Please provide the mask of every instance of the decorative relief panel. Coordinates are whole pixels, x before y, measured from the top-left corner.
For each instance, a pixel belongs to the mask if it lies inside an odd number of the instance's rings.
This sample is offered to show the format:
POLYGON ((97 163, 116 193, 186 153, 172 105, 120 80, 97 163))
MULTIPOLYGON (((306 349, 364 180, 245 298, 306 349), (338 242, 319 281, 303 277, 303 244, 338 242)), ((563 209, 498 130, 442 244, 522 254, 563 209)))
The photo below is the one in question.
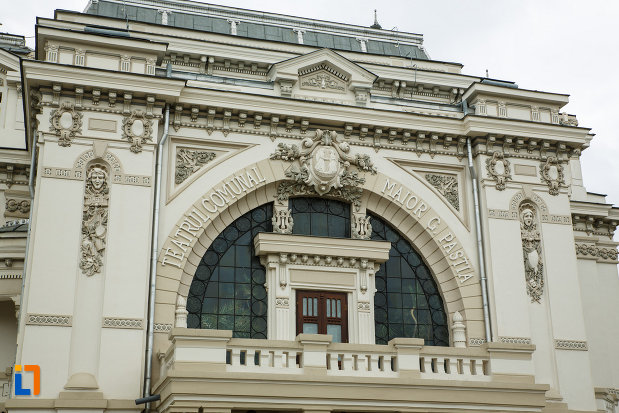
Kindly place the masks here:
POLYGON ((487 340, 483 338, 478 338, 472 337, 474 338, 469 338, 469 346, 472 347, 477 347, 482 345, 487 342, 487 340))
POLYGON ((500 191, 505 190, 505 185, 507 181, 512 179, 511 177, 510 164, 508 160, 504 158, 503 153, 498 152, 494 152, 492 158, 486 159, 486 164, 487 170, 489 174, 496 182, 496 189, 500 191))
POLYGON ((143 329, 143 319, 133 319, 121 318, 105 317, 103 320, 103 328, 110 328, 133 329, 139 329, 139 330, 143 329))
POLYGON ((540 221, 543 223, 562 224, 567 225, 572 225, 572 220, 570 215, 561 215, 549 214, 548 209, 545 203, 538 195, 533 192, 526 194, 522 190, 513 196, 510 202, 510 210, 488 209, 488 217, 494 219, 502 219, 515 220, 519 219, 519 213, 518 208, 521 202, 526 199, 530 199, 538 206, 540 213, 540 221))
POLYGON ((354 156, 350 154, 350 146, 339 137, 335 131, 324 131, 317 129, 313 138, 306 138, 302 141, 301 146, 280 143, 270 158, 274 160, 281 160, 294 162, 286 172, 286 176, 292 181, 280 183, 277 190, 277 200, 281 205, 293 195, 309 195, 328 196, 345 200, 352 203, 357 211, 360 209, 361 187, 365 182, 365 178, 359 175, 358 171, 369 172, 375 175, 377 171, 368 155, 355 154, 354 156), (357 166, 357 170, 349 169, 351 165, 357 166))
POLYGON ((72 316, 68 315, 41 314, 40 314, 27 314, 26 323, 28 325, 54 326, 69 327, 72 325, 72 316))
POLYGON ((541 243, 541 238, 538 226, 535 206, 529 202, 523 202, 520 207, 521 234, 525 272, 526 287, 527 293, 531 298, 531 302, 535 302, 540 303, 544 288, 543 265, 541 243))
POLYGON ((456 210, 460 210, 458 187, 458 181, 456 176, 431 173, 426 173, 425 178, 456 210))
POLYGON ((74 104, 67 102, 63 102, 60 108, 52 110, 50 117, 50 131, 55 133, 59 138, 58 144, 61 146, 66 147, 71 145, 71 140, 75 137, 77 133, 81 133, 83 114, 75 108, 74 104))
POLYGON ((5 208, 5 216, 12 216, 10 217, 17 216, 21 217, 29 215, 30 210, 30 206, 31 204, 29 200, 24 200, 9 198, 7 198, 5 208))
POLYGON ((176 162, 175 183, 180 184, 186 180, 190 176, 199 170, 203 166, 207 164, 214 159, 217 155, 213 152, 185 149, 179 149, 176 155, 176 162))
POLYGON ((541 164, 540 167, 541 180, 548 185, 550 194, 555 196, 559 194, 559 188, 565 186, 564 175, 564 167, 558 162, 557 158, 553 156, 549 156, 546 161, 547 162, 541 164))
POLYGON ((172 328, 172 324, 159 323, 155 323, 153 327, 153 331, 155 332, 168 333, 172 328))
POLYGON ((532 342, 530 338, 522 337, 499 337, 497 341, 502 343, 517 344, 532 344, 532 342))
POLYGON ((555 349, 565 350, 588 351, 588 345, 586 341, 569 340, 555 339, 555 349))
POLYGON ((122 137, 131 143, 131 151, 135 153, 140 153, 142 150, 142 145, 147 141, 151 141, 152 139, 151 135, 152 129, 152 120, 147 117, 145 113, 139 110, 133 110, 129 116, 123 118, 122 137))
POLYGON ((301 77, 300 84, 301 89, 317 90, 334 92, 345 93, 347 89, 345 82, 338 78, 324 71, 321 71, 307 76, 301 77))
POLYGON ((91 276, 96 273, 100 273, 103 265, 103 256, 106 246, 106 241, 108 218, 109 188, 108 179, 109 176, 107 167, 102 164, 94 164, 89 167, 87 174, 86 185, 84 198, 80 268, 86 276, 91 276))
POLYGON ((616 247, 608 247, 606 248, 591 244, 577 243, 576 246, 576 253, 579 258, 588 258, 595 259, 600 261, 604 261, 617 262, 618 258, 618 252, 616 247))

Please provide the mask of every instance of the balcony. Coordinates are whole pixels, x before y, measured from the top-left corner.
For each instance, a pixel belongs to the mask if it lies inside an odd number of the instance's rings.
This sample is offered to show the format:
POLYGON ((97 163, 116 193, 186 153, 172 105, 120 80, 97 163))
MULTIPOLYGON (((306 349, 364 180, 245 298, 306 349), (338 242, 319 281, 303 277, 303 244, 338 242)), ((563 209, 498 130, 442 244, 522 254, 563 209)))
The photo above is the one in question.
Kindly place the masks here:
POLYGON ((535 347, 531 345, 498 343, 489 343, 473 348, 461 348, 424 346, 422 339, 399 338, 391 340, 388 345, 377 345, 332 343, 329 335, 299 334, 294 341, 242 339, 233 338, 230 331, 175 328, 170 333, 171 344, 166 353, 160 353, 160 377, 153 391, 161 394, 160 412, 182 412, 247 410, 332 411, 399 411, 413 409, 446 409, 450 411, 541 411, 545 405, 545 392, 549 386, 534 383, 531 357, 535 347))

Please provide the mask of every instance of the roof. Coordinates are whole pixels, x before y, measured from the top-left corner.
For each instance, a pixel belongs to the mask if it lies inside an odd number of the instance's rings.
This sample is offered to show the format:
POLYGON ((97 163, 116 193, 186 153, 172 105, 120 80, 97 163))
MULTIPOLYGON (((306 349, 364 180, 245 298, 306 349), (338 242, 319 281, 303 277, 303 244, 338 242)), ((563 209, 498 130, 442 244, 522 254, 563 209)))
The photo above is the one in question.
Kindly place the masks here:
POLYGON ((302 31, 303 44, 320 48, 326 48, 343 51, 363 52, 360 39, 365 40, 366 52, 370 54, 405 57, 415 59, 428 60, 428 56, 422 47, 423 36, 419 34, 399 32, 365 27, 248 10, 184 0, 91 0, 85 11, 89 14, 154 24, 164 24, 174 27, 230 35, 232 30, 230 20, 236 21, 236 36, 271 41, 299 44, 298 30, 302 31))
POLYGON ((30 53, 32 50, 26 46, 25 41, 25 37, 21 35, 18 35, 6 33, 0 33, 0 49, 2 49, 15 54, 22 55, 30 53))

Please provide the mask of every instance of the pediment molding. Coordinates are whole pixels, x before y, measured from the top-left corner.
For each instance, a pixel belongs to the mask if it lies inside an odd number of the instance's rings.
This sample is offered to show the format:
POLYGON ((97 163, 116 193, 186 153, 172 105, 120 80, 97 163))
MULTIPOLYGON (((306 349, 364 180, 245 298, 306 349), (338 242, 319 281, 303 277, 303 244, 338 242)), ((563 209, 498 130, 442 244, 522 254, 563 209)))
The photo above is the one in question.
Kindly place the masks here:
POLYGON ((287 81, 297 83, 299 76, 304 76, 311 73, 323 70, 343 81, 350 87, 358 87, 371 88, 377 76, 355 63, 347 59, 335 52, 329 49, 322 49, 314 52, 277 63, 272 66, 268 73, 268 78, 273 81, 287 81))

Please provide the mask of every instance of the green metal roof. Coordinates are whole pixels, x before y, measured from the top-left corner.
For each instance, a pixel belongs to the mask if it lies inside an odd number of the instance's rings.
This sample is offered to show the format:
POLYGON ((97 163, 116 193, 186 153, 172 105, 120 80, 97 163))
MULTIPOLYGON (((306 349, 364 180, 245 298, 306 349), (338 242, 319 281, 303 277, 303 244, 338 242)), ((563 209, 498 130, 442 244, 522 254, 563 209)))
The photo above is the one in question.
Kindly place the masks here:
MULTIPOLYGON (((343 33, 350 31, 349 35, 329 33, 324 30, 311 30, 304 26, 303 43, 305 45, 344 51, 362 52, 361 46, 357 38, 366 34, 368 38, 366 45, 367 53, 380 55, 395 56, 426 60, 429 58, 422 48, 414 44, 407 44, 406 38, 416 36, 416 41, 421 43, 421 36, 341 24, 343 33), (376 40, 377 37, 391 38, 392 40, 376 40)), ((235 18, 233 10, 237 10, 241 18, 257 13, 241 9, 225 8, 229 18, 213 15, 210 5, 194 6, 191 11, 183 11, 178 9, 183 3, 172 3, 177 6, 168 16, 167 26, 230 35, 230 24, 228 19, 235 18)), ((91 1, 85 12, 89 14, 154 24, 162 24, 161 1, 136 0, 121 2, 116 0, 91 1)), ((237 26, 237 36, 270 41, 298 44, 297 35, 291 27, 262 22, 256 18, 252 21, 239 19, 237 26)), ((280 16, 293 24, 297 18, 280 16)), ((337 28, 338 23, 323 22, 327 25, 337 28)))

